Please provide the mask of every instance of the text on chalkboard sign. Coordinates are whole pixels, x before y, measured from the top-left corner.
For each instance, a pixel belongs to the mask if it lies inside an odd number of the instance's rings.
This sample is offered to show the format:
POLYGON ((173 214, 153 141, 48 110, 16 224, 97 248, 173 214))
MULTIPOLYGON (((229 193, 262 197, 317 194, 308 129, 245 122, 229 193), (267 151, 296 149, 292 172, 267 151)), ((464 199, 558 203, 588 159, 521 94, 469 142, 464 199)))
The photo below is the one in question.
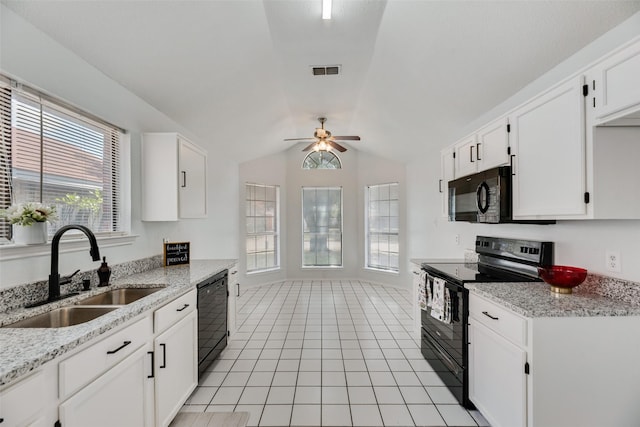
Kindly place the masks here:
POLYGON ((169 266, 189 264, 190 260, 190 242, 173 242, 171 243, 164 243, 164 265, 169 266))

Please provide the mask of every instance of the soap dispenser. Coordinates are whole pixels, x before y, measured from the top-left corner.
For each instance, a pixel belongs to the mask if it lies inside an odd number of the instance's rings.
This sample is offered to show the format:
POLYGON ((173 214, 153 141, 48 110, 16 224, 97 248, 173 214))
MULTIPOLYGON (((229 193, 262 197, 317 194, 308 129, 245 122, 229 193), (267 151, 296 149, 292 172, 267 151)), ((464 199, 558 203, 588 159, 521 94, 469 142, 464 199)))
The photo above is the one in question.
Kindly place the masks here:
POLYGON ((99 287, 109 286, 109 279, 111 274, 111 270, 106 261, 106 257, 103 257, 103 261, 100 267, 98 268, 97 273, 99 277, 99 287))

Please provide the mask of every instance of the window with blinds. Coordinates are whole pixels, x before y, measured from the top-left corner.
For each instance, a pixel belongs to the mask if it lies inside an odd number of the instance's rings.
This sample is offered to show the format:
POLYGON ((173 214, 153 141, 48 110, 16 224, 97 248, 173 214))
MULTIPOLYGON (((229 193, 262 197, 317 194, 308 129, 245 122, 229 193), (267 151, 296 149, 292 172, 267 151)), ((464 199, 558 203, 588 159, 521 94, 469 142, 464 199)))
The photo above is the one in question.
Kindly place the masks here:
MULTIPOLYGON (((1 97, 2 145, 0 149, 0 197, 1 209, 17 203, 39 202, 56 207, 58 220, 48 226, 50 236, 63 225, 78 224, 87 226, 95 233, 112 233, 121 231, 119 213, 120 209, 119 150, 121 130, 63 104, 25 88, 18 89, 0 80, 1 97)), ((10 226, 4 219, 0 229, 3 237, 10 238, 10 226)))
POLYGON ((367 208, 366 219, 366 267, 385 271, 398 272, 399 268, 399 186, 396 182, 391 184, 373 185, 366 187, 366 204, 367 208))

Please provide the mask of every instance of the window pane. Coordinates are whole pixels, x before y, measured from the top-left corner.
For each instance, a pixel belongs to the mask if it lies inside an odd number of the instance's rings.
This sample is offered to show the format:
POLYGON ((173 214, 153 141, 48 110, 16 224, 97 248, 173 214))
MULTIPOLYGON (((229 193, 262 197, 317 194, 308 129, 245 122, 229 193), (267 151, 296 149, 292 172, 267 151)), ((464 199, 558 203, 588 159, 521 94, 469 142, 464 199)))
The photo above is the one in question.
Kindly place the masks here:
POLYGON ((327 188, 305 187, 303 193, 303 267, 332 266, 342 266, 342 188, 327 188))
POLYGON ((367 267, 393 271, 398 271, 398 254, 399 250, 398 231, 399 216, 398 183, 375 185, 367 187, 366 227, 367 231, 366 262, 367 267))
POLYGON ((273 186, 254 184, 246 184, 246 197, 247 243, 246 247, 247 263, 247 272, 254 272, 278 267, 278 216, 279 190, 277 186, 273 186))
POLYGON ((339 158, 334 153, 325 151, 311 151, 304 160, 302 168, 305 169, 341 169, 341 164, 339 158))

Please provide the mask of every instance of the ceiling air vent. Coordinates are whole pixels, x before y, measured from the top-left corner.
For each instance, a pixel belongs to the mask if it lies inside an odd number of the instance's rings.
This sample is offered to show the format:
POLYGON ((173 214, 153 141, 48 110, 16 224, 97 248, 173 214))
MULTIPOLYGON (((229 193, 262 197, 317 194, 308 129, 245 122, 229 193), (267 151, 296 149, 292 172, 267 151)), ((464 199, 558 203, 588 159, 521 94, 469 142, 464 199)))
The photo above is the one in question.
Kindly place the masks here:
POLYGON ((335 75, 341 74, 340 73, 340 68, 342 68, 338 65, 334 65, 330 66, 312 66, 312 72, 314 76, 335 75))

